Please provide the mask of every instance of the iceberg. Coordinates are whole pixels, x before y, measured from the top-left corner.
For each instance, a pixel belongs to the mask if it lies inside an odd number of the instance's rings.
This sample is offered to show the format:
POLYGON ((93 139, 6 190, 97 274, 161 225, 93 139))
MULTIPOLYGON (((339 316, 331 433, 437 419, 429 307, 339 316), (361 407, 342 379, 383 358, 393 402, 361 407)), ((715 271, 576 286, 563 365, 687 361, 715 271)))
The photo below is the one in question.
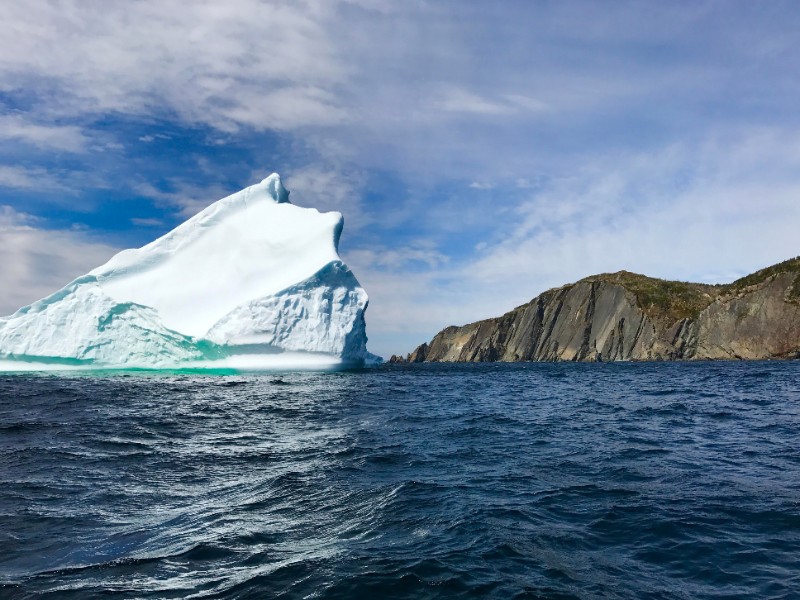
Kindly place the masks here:
POLYGON ((0 319, 0 370, 23 370, 77 368, 127 369, 203 369, 350 368, 381 361, 367 351, 365 316, 369 298, 350 269, 340 259, 337 248, 344 222, 341 214, 294 206, 278 174, 272 174, 261 182, 218 201, 163 236, 141 248, 122 251, 107 262, 49 296, 0 319))

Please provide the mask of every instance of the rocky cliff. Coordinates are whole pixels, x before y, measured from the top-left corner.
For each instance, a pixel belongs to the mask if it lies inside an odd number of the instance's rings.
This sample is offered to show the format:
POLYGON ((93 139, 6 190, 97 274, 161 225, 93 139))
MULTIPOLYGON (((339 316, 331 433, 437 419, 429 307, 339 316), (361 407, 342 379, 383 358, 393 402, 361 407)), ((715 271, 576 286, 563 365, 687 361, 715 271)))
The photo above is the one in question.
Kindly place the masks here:
POLYGON ((575 283, 545 292, 531 301, 501 316, 461 326, 450 326, 441 331, 428 343, 420 345, 405 359, 411 362, 466 361, 585 361, 800 358, 800 261, 799 257, 762 270, 727 285, 710 285, 660 280, 624 271, 588 277, 575 283))

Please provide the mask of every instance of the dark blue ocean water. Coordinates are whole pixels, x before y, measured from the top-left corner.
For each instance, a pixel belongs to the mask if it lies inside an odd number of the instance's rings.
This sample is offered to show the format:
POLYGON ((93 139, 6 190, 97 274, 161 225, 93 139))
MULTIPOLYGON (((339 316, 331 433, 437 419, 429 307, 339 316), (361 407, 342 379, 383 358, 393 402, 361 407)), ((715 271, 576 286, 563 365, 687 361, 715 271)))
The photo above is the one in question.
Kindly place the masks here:
POLYGON ((1 598, 632 598, 800 598, 800 361, 775 363, 439 365, 404 366, 335 374, 303 373, 251 376, 0 377, 0 586, 1 598))

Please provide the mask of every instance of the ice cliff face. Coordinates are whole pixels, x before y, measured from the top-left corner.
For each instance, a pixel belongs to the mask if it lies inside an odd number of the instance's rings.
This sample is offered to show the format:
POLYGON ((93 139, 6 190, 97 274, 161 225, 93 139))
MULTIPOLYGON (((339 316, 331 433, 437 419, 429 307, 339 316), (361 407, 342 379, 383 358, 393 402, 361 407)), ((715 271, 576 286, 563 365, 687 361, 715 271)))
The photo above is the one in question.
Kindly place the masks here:
POLYGON ((72 364, 117 368, 269 368, 273 366, 349 366, 377 360, 367 352, 364 314, 369 298, 350 270, 340 260, 337 247, 343 224, 342 215, 292 205, 277 173, 259 183, 219 201, 164 236, 139 249, 125 251, 59 291, 0 320, 0 368, 72 364))

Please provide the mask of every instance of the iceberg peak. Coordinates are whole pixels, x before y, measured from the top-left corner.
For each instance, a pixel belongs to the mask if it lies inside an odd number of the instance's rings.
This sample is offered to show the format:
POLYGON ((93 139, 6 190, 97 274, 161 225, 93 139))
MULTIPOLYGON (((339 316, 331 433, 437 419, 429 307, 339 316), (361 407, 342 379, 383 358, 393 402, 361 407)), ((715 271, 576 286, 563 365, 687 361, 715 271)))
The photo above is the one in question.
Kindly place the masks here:
POLYGON ((280 175, 276 173, 273 173, 262 180, 258 186, 264 189, 270 198, 276 203, 289 203, 289 191, 283 186, 280 175))

